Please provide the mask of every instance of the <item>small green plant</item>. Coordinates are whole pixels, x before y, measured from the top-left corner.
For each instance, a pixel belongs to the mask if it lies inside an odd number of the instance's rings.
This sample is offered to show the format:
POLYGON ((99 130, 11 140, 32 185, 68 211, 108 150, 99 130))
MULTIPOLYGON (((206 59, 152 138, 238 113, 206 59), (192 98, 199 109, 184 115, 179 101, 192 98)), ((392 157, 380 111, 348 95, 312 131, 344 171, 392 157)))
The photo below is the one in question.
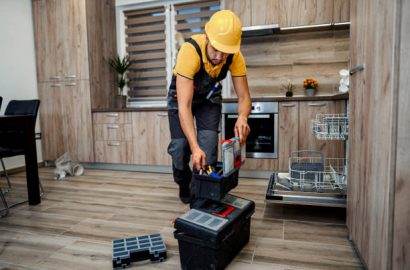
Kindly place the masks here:
POLYGON ((289 97, 293 96, 293 90, 295 87, 295 85, 289 80, 288 79, 287 84, 282 84, 282 89, 286 92, 286 96, 289 97))
POLYGON ((131 64, 129 57, 130 56, 125 56, 121 57, 117 55, 118 56, 109 59, 109 65, 114 69, 117 74, 118 82, 118 87, 120 91, 119 95, 123 95, 123 91, 125 86, 127 82, 126 77, 126 73, 128 70, 131 64))

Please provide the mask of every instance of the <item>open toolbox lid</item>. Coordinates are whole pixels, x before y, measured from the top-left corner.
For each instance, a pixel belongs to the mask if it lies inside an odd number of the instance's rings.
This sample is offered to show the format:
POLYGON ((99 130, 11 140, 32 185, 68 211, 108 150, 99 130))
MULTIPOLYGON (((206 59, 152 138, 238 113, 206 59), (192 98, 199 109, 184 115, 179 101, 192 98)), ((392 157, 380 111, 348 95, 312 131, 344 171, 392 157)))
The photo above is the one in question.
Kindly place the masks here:
POLYGON ((246 144, 241 145, 238 137, 234 137, 228 140, 221 140, 222 146, 222 152, 223 174, 224 176, 228 176, 241 166, 244 162, 246 157, 246 144))
POLYGON ((231 232, 233 224, 237 222, 245 221, 254 213, 255 205, 253 201, 248 200, 228 194, 220 201, 204 200, 200 205, 192 209, 175 220, 174 226, 178 231, 190 236, 202 239, 205 241, 212 243, 218 243, 227 236, 231 232))

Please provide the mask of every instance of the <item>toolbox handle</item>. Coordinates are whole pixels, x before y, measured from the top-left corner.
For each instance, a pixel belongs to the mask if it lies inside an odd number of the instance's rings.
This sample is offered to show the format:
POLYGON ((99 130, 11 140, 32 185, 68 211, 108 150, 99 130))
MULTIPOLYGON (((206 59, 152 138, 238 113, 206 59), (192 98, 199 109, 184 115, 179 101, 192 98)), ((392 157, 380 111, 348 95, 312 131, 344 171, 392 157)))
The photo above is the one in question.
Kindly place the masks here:
POLYGON ((225 211, 222 213, 213 212, 212 215, 213 215, 224 218, 234 211, 235 208, 229 205, 224 205, 225 211))

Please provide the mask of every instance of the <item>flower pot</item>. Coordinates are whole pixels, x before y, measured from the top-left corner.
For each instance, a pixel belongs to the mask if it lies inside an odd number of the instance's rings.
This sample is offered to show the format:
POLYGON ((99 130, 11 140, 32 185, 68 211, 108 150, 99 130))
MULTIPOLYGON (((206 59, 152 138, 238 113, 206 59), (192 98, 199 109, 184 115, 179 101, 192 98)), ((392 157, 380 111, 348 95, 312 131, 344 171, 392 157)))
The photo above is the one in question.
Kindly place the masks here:
POLYGON ((285 97, 292 97, 293 96, 293 92, 289 91, 288 92, 287 91, 285 95, 287 96, 285 97))
POLYGON ((316 89, 311 88, 307 88, 306 90, 305 88, 305 95, 308 96, 314 96, 316 92, 316 89))
POLYGON ((126 106, 127 101, 127 97, 123 95, 116 95, 115 98, 115 108, 125 108, 126 106))

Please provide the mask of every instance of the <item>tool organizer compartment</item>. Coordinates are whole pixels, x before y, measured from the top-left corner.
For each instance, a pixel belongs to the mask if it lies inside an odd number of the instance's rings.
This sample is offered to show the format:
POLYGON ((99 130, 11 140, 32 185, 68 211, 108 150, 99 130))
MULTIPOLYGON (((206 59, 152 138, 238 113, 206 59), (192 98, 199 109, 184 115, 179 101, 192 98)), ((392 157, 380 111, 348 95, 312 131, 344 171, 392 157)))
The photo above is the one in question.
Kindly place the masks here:
MULTIPOLYGON (((202 175, 194 173, 192 177, 191 186, 191 193, 197 198, 201 198, 215 200, 217 201, 222 199, 227 193, 238 185, 238 178, 239 170, 235 169, 230 175, 226 176, 215 177, 208 175, 202 175)), ((222 169, 222 163, 218 162, 215 168, 217 172, 222 169)))
POLYGON ((219 202, 210 200, 206 200, 180 217, 176 219, 174 226, 175 228, 174 236, 178 241, 181 265, 181 269, 188 270, 192 269, 211 270, 217 270, 224 269, 249 241, 250 231, 251 217, 254 212, 255 206, 254 202, 228 194, 219 202))

